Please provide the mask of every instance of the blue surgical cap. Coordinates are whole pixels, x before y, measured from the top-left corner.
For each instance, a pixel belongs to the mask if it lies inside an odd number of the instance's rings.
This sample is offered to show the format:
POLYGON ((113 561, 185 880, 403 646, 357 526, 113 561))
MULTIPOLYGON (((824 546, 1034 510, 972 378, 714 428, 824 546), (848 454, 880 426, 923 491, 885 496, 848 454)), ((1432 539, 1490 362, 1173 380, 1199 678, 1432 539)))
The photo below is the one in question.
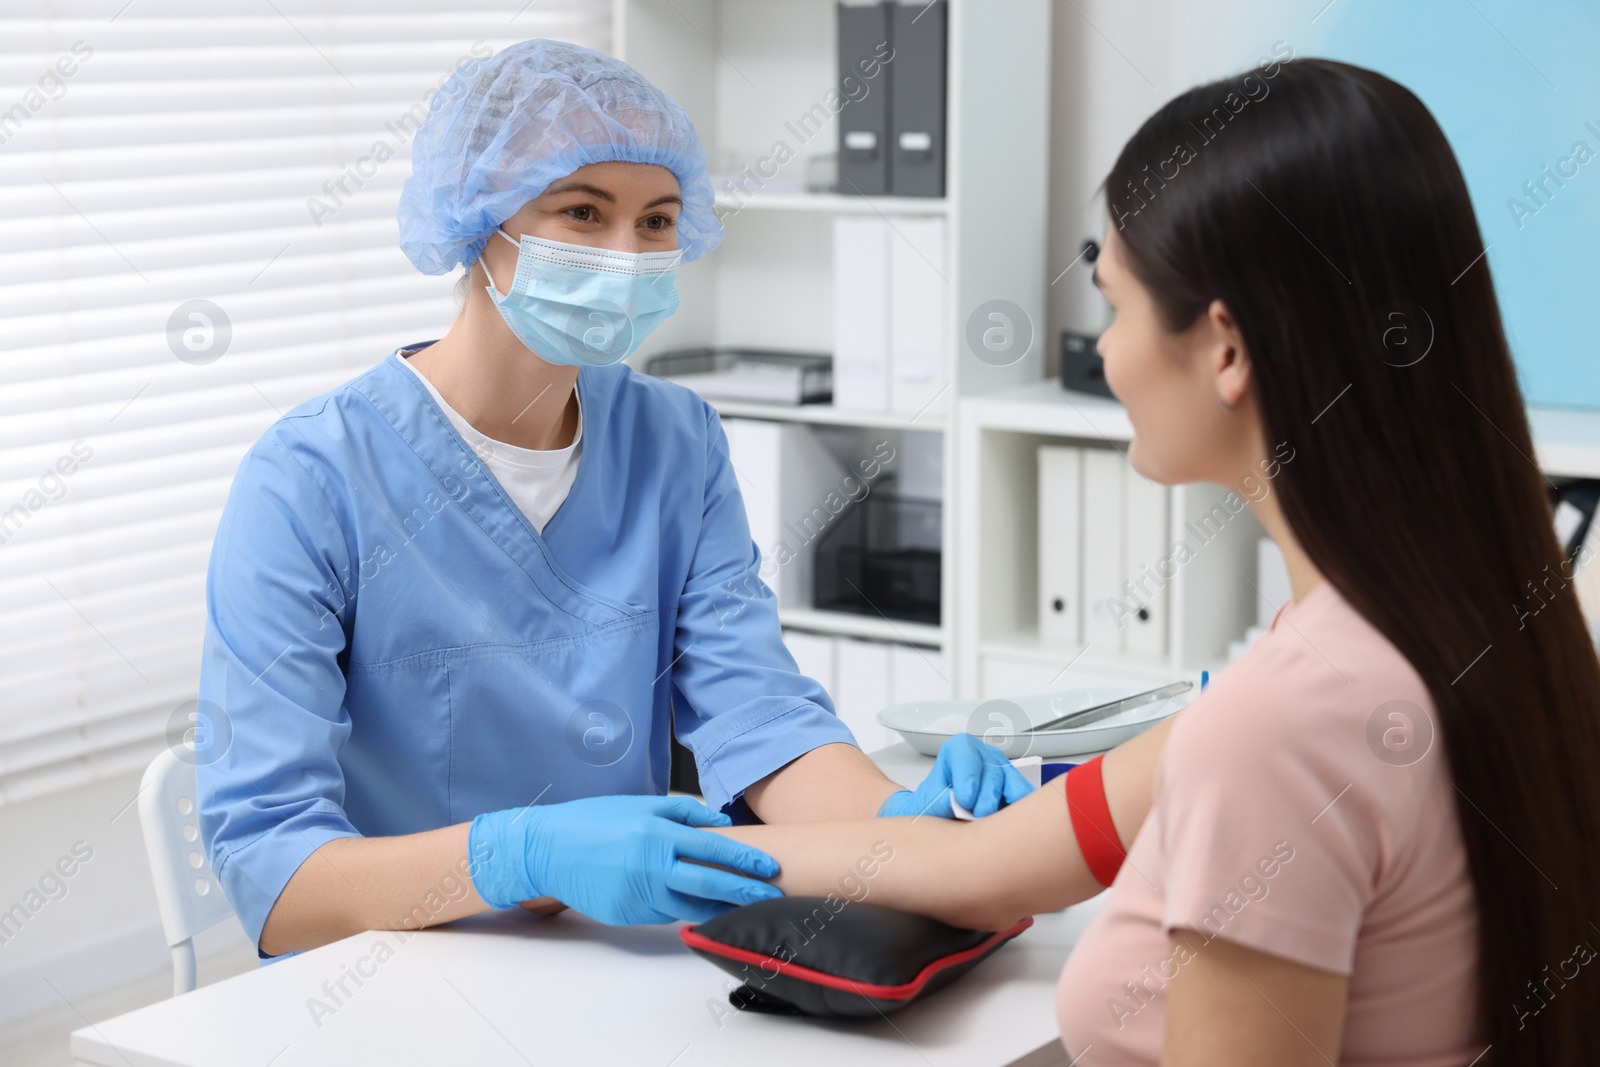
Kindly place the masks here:
POLYGON ((441 274, 476 261, 492 231, 555 181, 588 164, 614 160, 662 165, 678 178, 683 205, 676 229, 684 263, 697 258, 719 245, 724 230, 716 217, 704 148, 686 112, 636 71, 614 57, 571 44, 541 39, 519 42, 492 56, 465 63, 441 86, 412 145, 413 172, 402 188, 397 214, 401 249, 422 273, 441 274))

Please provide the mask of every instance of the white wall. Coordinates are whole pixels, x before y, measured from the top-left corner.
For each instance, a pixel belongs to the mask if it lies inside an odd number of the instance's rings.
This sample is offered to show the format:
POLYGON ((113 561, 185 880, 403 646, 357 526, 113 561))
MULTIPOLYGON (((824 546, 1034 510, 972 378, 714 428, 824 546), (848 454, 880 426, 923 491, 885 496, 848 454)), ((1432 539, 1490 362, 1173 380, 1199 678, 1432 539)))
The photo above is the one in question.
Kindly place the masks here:
MULTIPOLYGON (((18 904, 43 903, 14 934, 14 925, 5 925, 0 946, 0 1022, 60 1004, 51 984, 69 999, 166 967, 170 958, 162 935, 134 797, 141 777, 133 773, 34 800, 0 806, 0 913, 18 904), (73 875, 43 888, 39 882, 65 858, 73 875), (90 859, 79 863, 73 845, 90 859)), ((231 920, 196 942, 202 953, 230 941, 243 941, 243 931, 231 920)))
MULTIPOLYGON (((1191 86, 1249 67, 1281 37, 1294 45, 1297 28, 1307 37, 1318 5, 1277 10, 1269 18, 1250 0, 1055 0, 1053 15, 1053 69, 1051 131, 1050 279, 1054 279, 1079 253, 1084 237, 1102 238, 1107 217, 1099 187, 1121 147, 1145 119, 1169 99, 1191 86)), ((1048 371, 1056 373, 1060 331, 1068 329, 1097 333, 1107 325, 1105 306, 1089 282, 1090 264, 1081 260, 1049 289, 1047 342, 1048 371)))
MULTIPOLYGON (((1055 0, 1052 25, 1054 64, 1052 73, 1049 274, 1053 280, 1078 256, 1084 238, 1102 239, 1106 216, 1099 187, 1124 142, 1147 116, 1177 92, 1168 82, 1168 42, 1164 30, 1173 0, 1055 0)), ((1081 259, 1049 287, 1049 321, 1045 336, 1048 371, 1056 372, 1060 332, 1065 328, 1097 333, 1107 324, 1104 304, 1089 281, 1092 265, 1081 259)))

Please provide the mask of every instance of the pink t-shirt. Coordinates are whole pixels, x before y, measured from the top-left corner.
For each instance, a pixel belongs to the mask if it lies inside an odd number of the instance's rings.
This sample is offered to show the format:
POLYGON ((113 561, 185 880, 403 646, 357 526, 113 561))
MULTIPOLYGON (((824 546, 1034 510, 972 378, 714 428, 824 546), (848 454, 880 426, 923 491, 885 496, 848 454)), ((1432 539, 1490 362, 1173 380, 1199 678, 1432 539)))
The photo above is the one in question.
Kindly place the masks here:
POLYGON ((1104 905, 1068 958, 1058 989, 1058 1017, 1064 1045, 1078 1067, 1158 1063, 1163 1040, 1166 984, 1200 953, 1172 949, 1168 932, 1181 926, 1350 978, 1341 1064, 1439 1067, 1470 1064, 1485 1047, 1474 1036, 1477 907, 1455 808, 1455 795, 1431 697, 1413 667, 1325 580, 1300 600, 1285 606, 1256 646, 1219 676, 1177 719, 1157 765, 1151 812, 1137 835, 1104 905))

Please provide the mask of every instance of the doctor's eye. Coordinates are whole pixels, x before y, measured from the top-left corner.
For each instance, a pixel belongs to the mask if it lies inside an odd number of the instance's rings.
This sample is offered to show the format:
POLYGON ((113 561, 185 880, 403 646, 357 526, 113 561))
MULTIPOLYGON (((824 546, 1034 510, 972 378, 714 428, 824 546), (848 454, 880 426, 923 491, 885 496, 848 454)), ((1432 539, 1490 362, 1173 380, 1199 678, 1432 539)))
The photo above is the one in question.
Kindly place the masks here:
POLYGON ((671 216, 659 213, 647 217, 643 222, 646 229, 659 232, 669 230, 676 226, 676 220, 671 216))
POLYGON ((566 213, 577 221, 585 223, 597 221, 597 215, 594 206, 585 204, 565 209, 566 213))

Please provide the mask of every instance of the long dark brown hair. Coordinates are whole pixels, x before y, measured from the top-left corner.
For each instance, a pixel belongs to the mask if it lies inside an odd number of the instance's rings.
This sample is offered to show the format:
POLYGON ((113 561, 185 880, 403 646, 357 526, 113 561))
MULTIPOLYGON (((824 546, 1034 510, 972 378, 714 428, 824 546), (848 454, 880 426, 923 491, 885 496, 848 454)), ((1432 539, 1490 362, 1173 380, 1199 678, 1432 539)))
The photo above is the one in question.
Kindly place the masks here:
POLYGON ((1235 318, 1249 357, 1266 440, 1294 442, 1298 454, 1275 480, 1286 521, 1316 567, 1413 665, 1430 691, 1448 761, 1479 914, 1478 1009, 1488 1053, 1479 1064, 1600 1064, 1600 974, 1582 974, 1571 991, 1549 977, 1600 939, 1600 822, 1600 670, 1554 529, 1480 234, 1460 168, 1440 127, 1416 95, 1376 72, 1336 62, 1291 60, 1187 91, 1152 116, 1126 145, 1106 181, 1108 204, 1131 270, 1152 294, 1165 327, 1181 331, 1220 298, 1235 318))

